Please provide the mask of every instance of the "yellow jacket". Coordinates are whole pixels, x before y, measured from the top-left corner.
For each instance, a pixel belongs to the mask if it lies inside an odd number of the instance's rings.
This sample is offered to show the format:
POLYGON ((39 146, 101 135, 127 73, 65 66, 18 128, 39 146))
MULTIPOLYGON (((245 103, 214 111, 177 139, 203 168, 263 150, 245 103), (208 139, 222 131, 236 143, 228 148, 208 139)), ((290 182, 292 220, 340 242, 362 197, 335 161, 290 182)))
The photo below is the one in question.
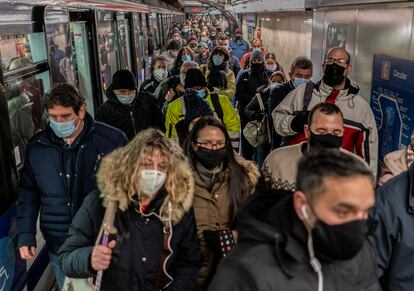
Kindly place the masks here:
MULTIPOLYGON (((220 95, 224 95, 227 96, 230 100, 234 98, 235 93, 236 89, 236 81, 235 76, 232 70, 228 68, 227 68, 225 72, 226 73, 227 83, 227 88, 225 89, 220 89, 216 92, 220 95)), ((200 69, 203 73, 207 81, 210 73, 210 71, 207 66, 208 65, 200 65, 200 69)))
MULTIPOLYGON (((233 146, 236 146, 237 140, 239 138, 240 126, 240 120, 236 110, 232 105, 230 101, 227 97, 223 95, 219 95, 219 102, 221 106, 223 113, 223 122, 232 140, 233 146)), ((185 110, 183 102, 183 97, 180 97, 169 104, 166 115, 166 135, 171 138, 174 138, 176 135, 175 125, 180 121, 184 119, 185 115, 185 110)), ((207 94, 204 100, 209 104, 215 116, 217 117, 213 104, 212 104, 210 92, 207 89, 207 94)))

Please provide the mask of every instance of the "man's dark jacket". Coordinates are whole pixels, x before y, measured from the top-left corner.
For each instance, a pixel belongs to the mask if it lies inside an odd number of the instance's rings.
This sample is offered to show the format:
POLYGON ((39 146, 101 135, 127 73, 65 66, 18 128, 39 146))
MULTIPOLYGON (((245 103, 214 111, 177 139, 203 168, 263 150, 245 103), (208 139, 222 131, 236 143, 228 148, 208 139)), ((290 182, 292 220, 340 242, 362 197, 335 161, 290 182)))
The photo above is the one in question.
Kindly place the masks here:
POLYGON ((384 290, 401 291, 414 290, 414 166, 412 165, 409 170, 392 179, 381 187, 376 191, 376 204, 373 212, 373 216, 379 223, 375 233, 372 238, 378 253, 378 264, 380 280, 384 290))
MULTIPOLYGON (((210 291, 270 291, 303 290, 318 290, 318 277, 309 263, 309 257, 306 246, 307 238, 307 231, 293 209, 293 199, 291 195, 282 200, 272 193, 264 196, 259 194, 250 201, 244 209, 237 222, 237 228, 239 232, 239 244, 231 254, 221 261, 214 279, 209 288, 210 291)), ((380 287, 377 281, 375 259, 375 251, 367 240, 361 251, 352 259, 344 261, 321 262, 324 279, 324 290, 335 291, 381 291, 380 287)))
POLYGON ((128 105, 121 104, 113 91, 112 87, 109 87, 107 91, 107 96, 108 100, 98 108, 95 118, 97 120, 106 123, 123 131, 127 136, 129 140, 133 139, 137 133, 151 127, 157 128, 164 132, 165 132, 165 120, 163 114, 158 106, 154 96, 146 92, 140 92, 132 103, 128 105))
POLYGON ((49 126, 43 131, 35 135, 28 144, 24 166, 22 170, 20 183, 21 191, 17 211, 17 227, 18 247, 25 246, 36 246, 36 227, 37 217, 40 210, 40 228, 45 239, 49 250, 55 254, 66 239, 69 226, 87 194, 97 188, 95 175, 101 159, 116 148, 125 145, 128 141, 124 133, 117 129, 93 120, 88 113, 85 117, 84 127, 79 140, 75 140, 78 148, 75 154, 73 169, 74 177, 68 177, 68 172, 64 168, 64 153, 61 144, 62 140, 57 137, 49 126))
MULTIPOLYGON (((163 225, 155 215, 143 216, 136 211, 137 205, 132 205, 124 212, 118 211, 114 224, 118 231, 116 237, 110 238, 116 240, 116 245, 113 251, 111 264, 108 270, 104 272, 101 291, 123 290, 152 291, 157 277, 163 250, 163 225)), ((100 194, 98 190, 89 195, 74 220, 68 238, 59 253, 62 260, 62 268, 66 275, 73 277, 88 277, 97 275, 90 265, 91 253, 103 219, 105 210, 102 205, 102 201, 99 197, 100 194)), ((193 209, 191 208, 173 228, 171 243, 173 254, 168 260, 166 268, 168 272, 174 279, 170 286, 162 290, 175 291, 193 290, 202 260, 202 255, 197 242, 197 235, 193 209)), ((158 213, 167 192, 160 191, 150 204, 146 213, 158 213)), ((165 286, 170 280, 162 273, 161 287, 165 286)))

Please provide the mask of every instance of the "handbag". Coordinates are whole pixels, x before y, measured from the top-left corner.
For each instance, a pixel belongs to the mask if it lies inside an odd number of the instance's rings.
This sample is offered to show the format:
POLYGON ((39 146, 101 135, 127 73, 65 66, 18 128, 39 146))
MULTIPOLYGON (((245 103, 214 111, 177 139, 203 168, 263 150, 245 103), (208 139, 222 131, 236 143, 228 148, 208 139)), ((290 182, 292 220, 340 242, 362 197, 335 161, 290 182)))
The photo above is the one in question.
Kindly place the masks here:
POLYGON ((243 130, 243 134, 246 139, 250 144, 251 146, 256 147, 260 146, 267 142, 271 140, 270 134, 270 130, 269 132, 268 125, 267 116, 265 112, 265 109, 261 95, 257 92, 256 97, 258 101, 260 110, 264 115, 262 120, 256 121, 258 120, 248 122, 243 130))
MULTIPOLYGON (((117 211, 118 205, 116 201, 109 200, 105 212, 104 218, 102 223, 100 229, 98 236, 95 243, 95 246, 99 244, 107 245, 108 239, 109 234, 116 234, 117 230, 114 225, 115 216, 117 211)), ((103 271, 98 271, 96 280, 94 285, 94 278, 71 278, 66 276, 64 282, 63 286, 62 291, 99 291, 103 271)))

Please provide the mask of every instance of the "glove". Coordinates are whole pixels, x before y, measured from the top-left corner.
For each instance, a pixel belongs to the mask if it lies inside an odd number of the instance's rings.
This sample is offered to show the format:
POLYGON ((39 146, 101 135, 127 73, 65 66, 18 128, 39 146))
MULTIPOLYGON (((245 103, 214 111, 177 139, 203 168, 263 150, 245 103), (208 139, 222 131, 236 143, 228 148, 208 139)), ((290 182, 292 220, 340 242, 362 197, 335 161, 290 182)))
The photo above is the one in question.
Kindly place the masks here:
POLYGON ((298 133, 302 133, 304 130, 304 125, 307 124, 308 119, 309 111, 305 110, 301 112, 300 112, 297 114, 295 116, 292 120, 290 126, 292 130, 298 133))
POLYGON ((220 244, 219 235, 219 231, 205 230, 203 232, 204 240, 205 240, 208 247, 213 253, 220 256, 221 258, 220 244))

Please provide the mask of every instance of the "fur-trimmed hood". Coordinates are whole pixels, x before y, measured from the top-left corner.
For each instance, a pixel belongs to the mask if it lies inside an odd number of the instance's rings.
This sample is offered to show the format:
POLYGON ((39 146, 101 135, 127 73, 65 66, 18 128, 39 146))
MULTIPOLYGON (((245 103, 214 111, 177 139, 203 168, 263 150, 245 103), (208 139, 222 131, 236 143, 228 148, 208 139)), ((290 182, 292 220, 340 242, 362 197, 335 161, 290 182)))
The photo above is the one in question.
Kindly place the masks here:
POLYGON ((236 154, 235 156, 236 160, 245 170, 247 174, 248 180, 249 189, 248 193, 252 193, 254 192, 260 176, 260 173, 257 167, 252 161, 245 159, 241 156, 236 154))
MULTIPOLYGON (((167 194, 159 210, 158 214, 161 218, 163 224, 168 228, 169 214, 169 202, 171 202, 172 209, 171 216, 172 224, 175 225, 179 223, 183 217, 192 207, 194 192, 194 181, 191 169, 184 156, 180 161, 172 166, 173 170, 168 173, 164 189, 166 190, 167 194)), ((131 204, 136 203, 136 201, 131 201, 122 189, 122 183, 126 182, 120 179, 119 172, 122 172, 123 163, 116 151, 103 159, 99 170, 97 174, 97 179, 98 187, 100 191, 104 206, 106 207, 108 200, 117 200, 119 210, 126 211, 131 204)))

